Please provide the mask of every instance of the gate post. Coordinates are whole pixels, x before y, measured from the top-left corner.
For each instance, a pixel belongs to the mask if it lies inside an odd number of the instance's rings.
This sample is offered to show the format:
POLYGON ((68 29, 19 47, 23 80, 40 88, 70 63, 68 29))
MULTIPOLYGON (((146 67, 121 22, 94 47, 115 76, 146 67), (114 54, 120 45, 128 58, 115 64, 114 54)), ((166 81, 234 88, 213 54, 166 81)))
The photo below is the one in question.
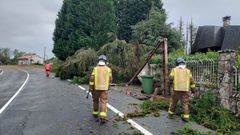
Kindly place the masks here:
POLYGON ((219 81, 219 89, 218 94, 220 101, 221 105, 225 108, 229 110, 231 109, 231 102, 230 97, 232 96, 233 92, 234 75, 234 71, 233 67, 235 63, 236 58, 236 54, 234 50, 221 50, 223 51, 219 51, 220 56, 219 57, 218 69, 219 81))

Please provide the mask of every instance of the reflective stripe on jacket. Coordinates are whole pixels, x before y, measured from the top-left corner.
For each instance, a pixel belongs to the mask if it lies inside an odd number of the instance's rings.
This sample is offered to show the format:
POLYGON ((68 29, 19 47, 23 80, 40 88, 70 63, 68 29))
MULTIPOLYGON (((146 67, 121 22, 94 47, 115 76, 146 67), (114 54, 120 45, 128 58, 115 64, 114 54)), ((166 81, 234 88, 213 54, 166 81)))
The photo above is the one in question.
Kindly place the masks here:
POLYGON ((192 77, 192 75, 189 69, 185 68, 177 68, 179 67, 175 68, 171 71, 170 76, 174 77, 173 78, 173 83, 175 92, 176 91, 189 91, 190 89, 190 81, 192 77))
POLYGON ((108 90, 111 77, 112 77, 112 73, 110 68, 106 66, 96 66, 93 70, 92 74, 90 75, 93 76, 94 76, 94 82, 90 82, 90 86, 93 83, 95 91, 96 90, 108 90))

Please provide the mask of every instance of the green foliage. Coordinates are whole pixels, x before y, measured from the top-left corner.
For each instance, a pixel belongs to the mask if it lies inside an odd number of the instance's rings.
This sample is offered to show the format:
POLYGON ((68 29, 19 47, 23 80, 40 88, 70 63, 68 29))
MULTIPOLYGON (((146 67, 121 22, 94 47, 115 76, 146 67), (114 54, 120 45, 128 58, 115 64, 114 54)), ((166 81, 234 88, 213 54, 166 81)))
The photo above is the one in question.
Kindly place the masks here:
POLYGON ((56 27, 54 33, 54 38, 53 36, 54 44, 53 53, 61 60, 65 60, 68 56, 72 56, 78 49, 87 47, 97 50, 103 45, 108 42, 114 40, 114 34, 116 30, 116 21, 113 2, 112 0, 93 0, 89 1, 81 0, 64 0, 63 5, 60 12, 58 13, 58 17, 56 21, 56 27))
POLYGON ((155 55, 151 58, 150 63, 151 64, 161 64, 162 63, 162 59, 161 56, 163 55, 155 55))
POLYGON ((10 48, 0 48, 0 65, 3 64, 10 64, 11 63, 10 54, 11 56, 10 52, 10 48))
POLYGON ((235 64, 237 68, 240 68, 240 49, 237 50, 237 54, 236 63, 235 64))
POLYGON ((240 120, 234 117, 230 112, 219 105, 217 100, 213 93, 209 92, 201 97, 197 97, 192 100, 191 101, 190 105, 191 119, 202 125, 211 129, 217 130, 219 132, 225 133, 229 133, 232 131, 236 130, 240 130, 240 120))
POLYGON ((89 77, 90 76, 86 75, 82 77, 74 76, 72 82, 74 84, 84 84, 88 83, 89 79, 89 77))
POLYGON ((51 72, 56 73, 58 72, 58 70, 63 63, 63 61, 59 60, 59 59, 55 57, 51 59, 47 62, 51 63, 52 67, 51 72))
POLYGON ((187 124, 188 125, 183 126, 185 127, 181 129, 177 129, 176 133, 173 134, 175 135, 213 135, 213 133, 209 132, 202 132, 198 130, 193 129, 191 126, 187 124))
POLYGON ((131 134, 134 135, 145 135, 139 131, 135 131, 131 134))
POLYGON ((26 55, 26 53, 24 52, 22 52, 16 49, 14 50, 9 49, 11 48, 0 48, 0 65, 2 64, 6 65, 11 64, 17 64, 18 62, 17 58, 21 56, 26 55))
POLYGON ((129 112, 131 113, 127 113, 127 117, 129 118, 142 117, 146 116, 148 113, 144 112, 139 112, 135 111, 137 112, 131 112, 133 113, 129 112))
POLYGON ((143 57, 146 53, 147 47, 143 45, 137 45, 129 44, 124 41, 121 41, 117 40, 115 41, 107 44, 100 48, 101 49, 97 52, 91 49, 86 50, 82 49, 78 51, 74 55, 70 57, 61 65, 60 69, 56 75, 61 77, 59 78, 64 79, 69 79, 74 77, 75 76, 81 77, 81 80, 77 79, 76 81, 80 83, 81 82, 82 83, 87 82, 85 79, 90 76, 91 71, 96 64, 97 62, 97 55, 105 54, 107 56, 108 60, 108 66, 112 69, 113 77, 113 81, 116 82, 127 82, 134 74, 142 63, 139 61, 143 61, 143 57))
POLYGON ((126 133, 124 132, 118 134, 120 135, 145 135, 139 131, 134 131, 131 133, 126 133))
MULTIPOLYGON (((228 134, 233 133, 238 133, 240 130, 240 119, 236 117, 227 110, 222 107, 219 103, 216 97, 212 92, 209 92, 204 95, 200 97, 194 97, 190 102, 189 109, 190 107, 190 120, 197 122, 199 124, 211 129, 215 130, 220 133, 228 134)), ((159 110, 163 110, 167 111, 169 106, 169 101, 166 100, 154 101, 147 100, 140 104, 141 111, 137 112, 140 113, 144 113, 145 115, 150 114, 154 114, 154 112, 158 112, 159 110)), ((186 128, 184 128, 182 132, 190 133, 195 132, 190 129, 186 128)), ((179 105, 179 103, 176 112, 176 114, 180 116, 181 114, 181 109, 179 105)), ((130 113, 132 117, 137 117, 140 115, 134 115, 135 112, 131 113, 130 113)))
POLYGON ((96 64, 97 56, 95 51, 91 49, 80 49, 71 57, 70 57, 63 63, 58 71, 57 75, 62 79, 70 79, 76 76, 80 77, 80 79, 78 79, 78 82, 87 82, 93 68, 96 64))
POLYGON ((165 37, 163 38, 168 38, 168 47, 170 52, 171 50, 172 52, 173 48, 180 48, 182 44, 181 43, 181 34, 174 29, 173 28, 172 29, 170 24, 166 24, 166 18, 167 18, 166 14, 154 6, 150 9, 149 18, 138 23, 136 25, 132 27, 133 31, 133 38, 139 41, 139 43, 142 43, 147 45, 150 46, 154 45, 155 40, 160 36, 165 37))
POLYGON ((131 27, 139 22, 148 18, 148 15, 150 10, 153 5, 159 9, 162 13, 165 13, 165 11, 163 8, 163 4, 161 0, 115 0, 115 5, 117 21, 118 26, 117 31, 117 36, 120 40, 124 40, 128 42, 131 40, 132 40, 132 31, 131 27))
POLYGON ((155 117, 159 117, 160 115, 159 111, 162 110, 167 110, 169 106, 169 102, 164 100, 160 101, 161 102, 157 101, 153 101, 148 100, 144 101, 141 105, 140 103, 140 109, 142 110, 138 111, 137 111, 130 113, 127 114, 127 117, 131 118, 136 117, 143 117, 147 115, 147 114, 151 114, 155 117))
POLYGON ((161 102, 157 101, 153 101, 147 100, 143 102, 140 106, 140 107, 143 111, 144 112, 149 112, 147 113, 151 112, 155 112, 161 110, 167 110, 169 106, 169 102, 167 101, 162 100, 161 102))
POLYGON ((176 49, 178 50, 174 50, 171 54, 170 52, 168 59, 170 63, 173 62, 175 62, 176 58, 181 57, 185 59, 186 60, 199 60, 214 59, 218 59, 219 55, 219 53, 218 52, 210 51, 206 52, 208 53, 199 53, 188 55, 184 54, 184 53, 183 49, 176 49))
POLYGON ((116 82, 127 82, 134 74, 142 63, 143 61, 143 57, 146 53, 147 47, 143 45, 135 45, 124 42, 126 41, 115 40, 114 42, 106 44, 98 51, 98 55, 103 54, 105 54, 106 55, 108 59, 109 65, 111 67, 113 75, 113 81, 116 82))
MULTIPOLYGON (((186 61, 191 60, 202 60, 202 61, 210 59, 217 60, 219 57, 219 53, 217 52, 210 51, 206 53, 202 53, 190 54, 191 55, 184 54, 184 51, 181 47, 180 49, 176 49, 172 51, 172 52, 168 54, 168 62, 170 65, 175 64, 175 60, 179 57, 180 57, 186 60, 186 61)), ((150 63, 153 64, 161 64, 162 60, 162 55, 156 55, 151 59, 150 63)))

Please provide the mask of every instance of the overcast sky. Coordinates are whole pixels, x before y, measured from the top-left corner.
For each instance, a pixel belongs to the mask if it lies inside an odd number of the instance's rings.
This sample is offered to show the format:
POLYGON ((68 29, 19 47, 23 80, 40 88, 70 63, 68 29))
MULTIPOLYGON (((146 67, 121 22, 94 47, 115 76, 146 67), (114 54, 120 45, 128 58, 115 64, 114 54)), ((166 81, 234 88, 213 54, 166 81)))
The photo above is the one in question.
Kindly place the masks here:
POLYGON ((200 25, 222 25, 222 17, 229 15, 232 17, 231 24, 240 25, 240 10, 239 6, 240 4, 240 0, 162 0, 164 3, 164 8, 166 9, 168 16, 168 22, 174 22, 174 26, 179 24, 180 17, 182 16, 185 25, 191 20, 191 16, 193 19, 193 23, 194 23, 199 26, 200 25))
MULTIPOLYGON (((52 36, 55 26, 55 21, 57 17, 57 14, 61 7, 63 0, 0 0, 0 47, 6 47, 23 51, 36 53, 41 56, 43 56, 44 47, 47 47, 47 53, 48 57, 52 57, 53 55, 51 51, 53 46, 52 36)), ((179 21, 180 16, 182 16, 185 26, 188 20, 189 22, 192 16, 193 22, 197 25, 222 25, 222 17, 226 15, 232 15, 232 24, 240 24, 240 0, 163 0, 165 8, 168 14, 168 22, 173 22, 176 27, 179 21)))
POLYGON ((55 26, 55 21, 57 14, 60 9, 62 4, 62 0, 0 0, 0 47, 8 47, 13 49, 17 49, 23 51, 36 53, 43 57, 44 46, 47 47, 47 52, 49 58, 54 55, 51 53, 53 45, 52 36, 55 26))

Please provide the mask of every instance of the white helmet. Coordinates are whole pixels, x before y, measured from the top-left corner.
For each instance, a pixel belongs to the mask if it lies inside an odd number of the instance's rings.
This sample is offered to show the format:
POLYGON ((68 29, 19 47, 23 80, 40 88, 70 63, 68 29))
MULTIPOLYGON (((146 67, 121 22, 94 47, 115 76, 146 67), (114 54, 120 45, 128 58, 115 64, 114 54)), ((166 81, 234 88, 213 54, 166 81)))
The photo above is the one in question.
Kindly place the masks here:
POLYGON ((100 55, 98 59, 100 62, 100 60, 107 61, 107 57, 104 55, 100 55))

